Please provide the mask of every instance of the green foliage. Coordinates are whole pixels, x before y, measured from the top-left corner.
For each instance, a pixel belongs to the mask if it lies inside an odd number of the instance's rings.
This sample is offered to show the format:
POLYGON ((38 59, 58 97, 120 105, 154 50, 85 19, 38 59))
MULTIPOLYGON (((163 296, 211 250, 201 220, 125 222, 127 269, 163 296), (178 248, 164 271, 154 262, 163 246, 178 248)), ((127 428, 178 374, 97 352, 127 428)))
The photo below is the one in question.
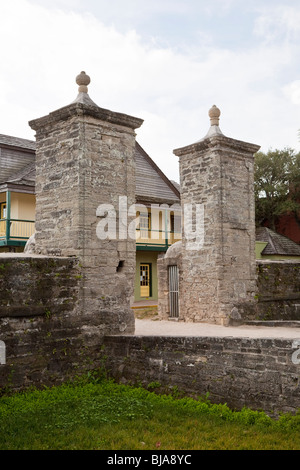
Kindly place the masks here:
POLYGON ((152 382, 147 385, 147 389, 151 391, 154 390, 159 389, 161 386, 160 382, 156 381, 152 382))
MULTIPOLYGON (((225 404, 214 404, 210 402, 207 395, 197 400, 189 397, 176 398, 177 393, 159 395, 143 388, 117 384, 110 380, 101 378, 101 374, 91 373, 87 376, 78 378, 75 382, 56 387, 18 393, 0 398, 0 449, 37 449, 102 448, 127 449, 142 448, 148 441, 147 448, 154 448, 159 439, 164 439, 164 448, 194 449, 215 446, 219 448, 239 447, 242 441, 242 448, 262 447, 261 439, 275 439, 275 448, 285 447, 300 448, 300 414, 295 416, 285 414, 274 420, 265 413, 244 408, 240 411, 234 411, 225 404), (207 437, 204 443, 204 428, 207 437), (248 433, 252 435, 249 443, 248 433)), ((156 387, 161 384, 154 382, 149 387, 156 387)))
POLYGON ((255 193, 256 215, 256 220, 258 224, 264 219, 268 219, 273 229, 274 229, 276 218, 281 215, 288 212, 294 212, 296 215, 300 208, 299 199, 300 201, 300 153, 296 153, 292 148, 286 148, 283 150, 269 150, 267 153, 259 152, 255 155, 255 193))

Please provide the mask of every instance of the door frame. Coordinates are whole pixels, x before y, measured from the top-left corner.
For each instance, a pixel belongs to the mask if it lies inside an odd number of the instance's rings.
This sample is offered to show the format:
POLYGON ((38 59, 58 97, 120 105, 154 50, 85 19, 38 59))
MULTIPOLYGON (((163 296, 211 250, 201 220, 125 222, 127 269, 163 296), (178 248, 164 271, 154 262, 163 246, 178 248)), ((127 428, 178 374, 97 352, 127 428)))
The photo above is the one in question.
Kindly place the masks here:
POLYGON ((149 274, 148 273, 149 289, 149 295, 147 296, 142 296, 141 293, 141 284, 140 285, 140 297, 143 298, 151 297, 152 295, 152 263, 144 262, 140 262, 139 269, 139 278, 141 283, 141 266, 147 266, 149 274))

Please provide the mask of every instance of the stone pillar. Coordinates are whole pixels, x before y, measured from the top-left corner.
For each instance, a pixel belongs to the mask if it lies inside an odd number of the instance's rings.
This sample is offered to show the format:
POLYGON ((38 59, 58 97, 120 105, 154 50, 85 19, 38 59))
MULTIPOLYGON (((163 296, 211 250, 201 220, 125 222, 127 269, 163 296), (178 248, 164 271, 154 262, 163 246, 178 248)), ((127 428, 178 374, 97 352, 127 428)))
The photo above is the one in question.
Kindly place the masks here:
POLYGON ((214 105, 209 112, 211 126, 207 135, 201 140, 191 145, 173 151, 179 158, 181 193, 181 202, 183 214, 182 249, 182 276, 180 282, 180 297, 181 319, 188 321, 209 322, 227 325, 233 319, 239 319, 244 310, 252 307, 255 303, 256 279, 255 248, 254 166, 254 154, 261 148, 256 145, 240 141, 224 136, 219 127, 220 110, 214 105), (193 220, 189 215, 188 208, 193 209, 193 220))
POLYGON ((74 256, 79 258, 82 268, 81 315, 88 315, 90 320, 89 325, 94 324, 105 333, 132 333, 134 329, 134 317, 130 308, 130 302, 133 295, 135 268, 135 240, 123 234, 119 238, 119 196, 123 197, 123 210, 135 203, 135 129, 141 126, 143 121, 137 118, 103 109, 96 105, 89 96, 87 86, 91 79, 83 72, 75 79, 80 89, 75 101, 69 105, 29 123, 36 132, 36 229, 35 251, 40 255, 74 256), (99 235, 99 223, 104 222, 107 214, 104 204, 109 211, 111 224, 116 220, 116 232, 105 239, 99 235))

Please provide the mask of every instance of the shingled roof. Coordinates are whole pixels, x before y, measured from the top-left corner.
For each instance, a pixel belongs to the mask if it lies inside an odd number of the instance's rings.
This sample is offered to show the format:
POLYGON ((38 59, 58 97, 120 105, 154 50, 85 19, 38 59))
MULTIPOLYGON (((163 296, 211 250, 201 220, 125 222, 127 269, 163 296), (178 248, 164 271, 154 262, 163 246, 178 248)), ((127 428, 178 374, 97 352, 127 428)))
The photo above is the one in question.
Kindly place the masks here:
POLYGON ((300 246, 288 238, 266 227, 260 227, 256 229, 256 241, 266 242, 267 245, 262 252, 262 255, 277 255, 296 256, 300 256, 300 246))
POLYGON ((0 156, 1 160, 0 169, 0 183, 6 183, 18 173, 22 171, 30 165, 33 165, 35 161, 35 154, 36 142, 15 137, 0 134, 0 156))
POLYGON ((136 161, 136 194, 137 202, 163 202, 172 204, 176 203, 180 203, 180 193, 176 186, 165 175, 150 157, 138 143, 136 143, 136 149, 135 153, 136 161))
POLYGON ((7 146, 16 148, 21 149, 35 150, 36 148, 36 142, 31 140, 16 137, 0 134, 0 145, 3 146, 7 146))
MULTIPOLYGON (((1 160, 0 169, 0 185, 20 185, 35 187, 35 156, 36 142, 0 134, 0 156, 1 160)), ((136 200, 143 203, 147 202, 168 203, 180 203, 180 194, 175 184, 169 180, 166 176, 138 143, 136 143, 135 155, 136 161, 136 200)))
POLYGON ((35 166, 35 162, 31 163, 15 173, 7 180, 7 183, 11 183, 18 184, 26 185, 35 186, 36 170, 35 166))

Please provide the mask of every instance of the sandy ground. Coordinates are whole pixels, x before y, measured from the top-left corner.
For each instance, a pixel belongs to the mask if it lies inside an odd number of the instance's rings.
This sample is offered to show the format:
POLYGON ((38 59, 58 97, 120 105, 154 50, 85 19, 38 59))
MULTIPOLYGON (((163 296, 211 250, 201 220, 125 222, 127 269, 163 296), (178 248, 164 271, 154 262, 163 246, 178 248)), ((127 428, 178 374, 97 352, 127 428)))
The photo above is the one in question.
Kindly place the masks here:
POLYGON ((135 322, 136 328, 135 335, 140 336, 194 336, 203 337, 207 336, 214 337, 234 337, 257 338, 271 338, 300 339, 300 327, 282 327, 278 326, 274 327, 260 326, 250 326, 246 325, 234 327, 227 327, 219 325, 215 325, 204 323, 190 323, 170 321, 146 320, 136 319, 135 322))

